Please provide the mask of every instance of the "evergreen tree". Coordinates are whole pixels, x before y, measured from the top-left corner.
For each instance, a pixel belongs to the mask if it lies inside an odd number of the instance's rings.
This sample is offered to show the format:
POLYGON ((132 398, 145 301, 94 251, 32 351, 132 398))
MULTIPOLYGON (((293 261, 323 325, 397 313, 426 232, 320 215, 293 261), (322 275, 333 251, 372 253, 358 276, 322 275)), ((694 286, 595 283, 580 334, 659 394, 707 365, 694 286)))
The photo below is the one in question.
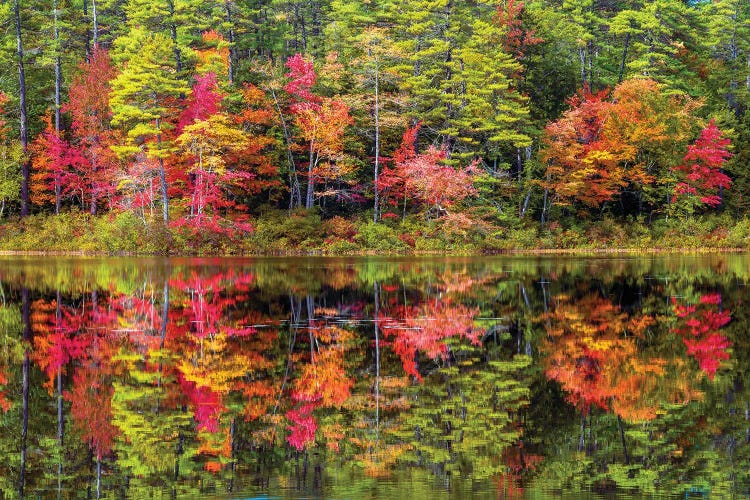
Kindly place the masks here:
POLYGON ((502 29, 493 19, 499 2, 487 1, 472 3, 438 0, 422 0, 399 5, 396 20, 401 27, 397 32, 399 46, 408 57, 408 65, 401 66, 405 87, 411 98, 411 116, 424 122, 423 132, 445 145, 450 158, 457 161, 479 157, 491 162, 502 157, 502 148, 530 145, 530 140, 523 130, 523 123, 528 113, 527 104, 513 87, 512 75, 520 70, 520 65, 502 49, 502 29))
POLYGON ((169 134, 174 125, 179 96, 190 91, 178 78, 172 50, 174 45, 169 37, 159 33, 149 33, 144 29, 136 28, 131 30, 128 37, 118 39, 115 60, 122 64, 122 71, 112 82, 112 92, 110 103, 113 115, 112 124, 122 129, 127 137, 125 144, 112 147, 121 157, 132 159, 141 153, 148 160, 155 160, 158 164, 157 174, 159 179, 164 223, 168 222, 169 202, 166 167, 165 163, 174 151, 169 134))

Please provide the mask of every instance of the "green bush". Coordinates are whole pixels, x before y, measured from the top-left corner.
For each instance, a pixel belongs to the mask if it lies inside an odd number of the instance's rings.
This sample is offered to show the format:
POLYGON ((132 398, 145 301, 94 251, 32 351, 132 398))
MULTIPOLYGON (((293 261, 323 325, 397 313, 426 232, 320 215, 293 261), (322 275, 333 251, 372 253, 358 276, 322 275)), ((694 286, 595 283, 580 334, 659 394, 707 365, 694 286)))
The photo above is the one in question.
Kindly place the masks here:
POLYGON ((125 252, 132 253, 152 253, 156 250, 146 237, 147 228, 139 218, 131 212, 123 212, 116 214, 108 215, 97 218, 94 222, 93 229, 95 248, 91 248, 92 251, 105 251, 109 253, 125 252))
POLYGON ((726 243, 728 247, 745 248, 750 245, 750 219, 746 218, 743 218, 731 227, 726 238, 726 243))
POLYGON ((278 252, 311 251, 319 249, 322 245, 322 223, 320 215, 316 210, 298 210, 291 213, 279 210, 269 210, 256 220, 256 229, 249 238, 253 249, 260 252, 278 252))
POLYGON ((529 227, 525 228, 512 229, 507 232, 507 238, 510 248, 527 249, 532 249, 537 248, 539 241, 539 236, 536 227, 529 227))
POLYGON ((423 236, 415 239, 415 244, 414 249, 421 252, 445 252, 451 248, 450 243, 438 237, 427 237, 423 236))
POLYGON ((393 252, 399 252, 407 250, 407 245, 398 238, 398 233, 392 228, 382 223, 369 222, 358 227, 359 232, 355 237, 355 241, 366 250, 393 252))

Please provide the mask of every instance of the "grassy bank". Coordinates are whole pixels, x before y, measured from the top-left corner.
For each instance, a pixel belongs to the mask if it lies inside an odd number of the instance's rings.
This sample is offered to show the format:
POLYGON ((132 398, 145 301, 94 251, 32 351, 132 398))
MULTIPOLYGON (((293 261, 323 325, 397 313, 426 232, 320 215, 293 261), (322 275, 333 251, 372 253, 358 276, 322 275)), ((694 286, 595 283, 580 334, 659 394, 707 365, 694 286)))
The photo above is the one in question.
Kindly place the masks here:
POLYGON ((542 228, 537 222, 517 223, 506 227, 460 223, 453 219, 426 220, 416 217, 383 221, 377 224, 368 220, 334 217, 324 221, 316 212, 289 212, 269 210, 254 220, 254 232, 230 236, 211 233, 194 233, 166 226, 159 220, 145 222, 128 213, 98 216, 75 211, 54 216, 36 215, 20 220, 9 220, 0 226, 0 252, 172 255, 302 255, 313 254, 336 255, 383 254, 486 254, 520 252, 529 253, 629 253, 687 251, 739 251, 750 248, 750 219, 734 220, 727 214, 648 223, 643 220, 617 221, 613 220, 553 222, 542 228))

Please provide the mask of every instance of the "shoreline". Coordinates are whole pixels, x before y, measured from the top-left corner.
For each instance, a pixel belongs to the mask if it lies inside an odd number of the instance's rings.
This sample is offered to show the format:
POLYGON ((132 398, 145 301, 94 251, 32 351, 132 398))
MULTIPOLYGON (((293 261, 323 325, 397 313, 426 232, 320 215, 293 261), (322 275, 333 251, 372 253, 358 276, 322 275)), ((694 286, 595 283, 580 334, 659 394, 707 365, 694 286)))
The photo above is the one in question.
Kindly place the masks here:
POLYGON ((614 255, 621 256, 654 255, 724 254, 737 254, 750 252, 750 249, 738 247, 704 247, 700 248, 684 247, 667 247, 651 248, 623 247, 621 248, 553 248, 531 249, 512 249, 489 252, 451 252, 429 251, 399 252, 360 251, 356 252, 334 253, 321 251, 299 252, 285 252, 230 254, 213 253, 199 254, 169 254, 126 252, 93 252, 82 250, 41 250, 37 251, 25 250, 0 250, 0 256, 34 256, 73 257, 153 257, 176 258, 260 258, 287 257, 375 257, 379 256, 388 257, 484 257, 507 256, 591 256, 614 255))

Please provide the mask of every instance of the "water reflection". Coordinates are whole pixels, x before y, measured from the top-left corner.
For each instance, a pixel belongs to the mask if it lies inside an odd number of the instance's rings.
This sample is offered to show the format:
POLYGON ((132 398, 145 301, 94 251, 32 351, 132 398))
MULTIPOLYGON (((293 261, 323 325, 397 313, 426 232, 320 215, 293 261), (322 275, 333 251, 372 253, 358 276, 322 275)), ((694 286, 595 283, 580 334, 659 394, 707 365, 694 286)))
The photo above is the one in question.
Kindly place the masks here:
POLYGON ((210 259, 206 260, 4 259, 0 261, 0 484, 3 495, 82 496, 224 495, 337 496, 553 496, 559 493, 683 495, 698 492, 733 495, 750 494, 750 400, 747 387, 748 343, 745 309, 748 256, 630 258, 626 259, 210 259))

